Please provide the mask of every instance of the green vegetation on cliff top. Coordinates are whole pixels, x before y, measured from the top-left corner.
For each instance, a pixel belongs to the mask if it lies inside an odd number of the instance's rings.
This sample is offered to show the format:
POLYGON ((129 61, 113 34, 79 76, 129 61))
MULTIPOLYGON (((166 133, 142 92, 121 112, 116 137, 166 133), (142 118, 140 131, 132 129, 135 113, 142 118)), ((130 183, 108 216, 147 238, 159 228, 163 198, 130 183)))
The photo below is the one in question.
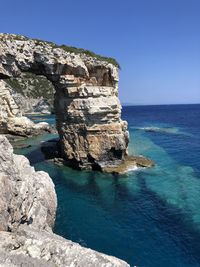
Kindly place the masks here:
MULTIPOLYGON (((102 56, 95 53, 89 50, 88 50, 81 48, 77 48, 72 46, 62 45, 58 45, 52 42, 38 39, 29 38, 25 36, 15 34, 11 34, 12 39, 19 40, 34 40, 36 43, 36 45, 45 45, 45 43, 49 45, 53 48, 60 48, 66 51, 67 52, 78 54, 84 54, 91 57, 95 58, 101 61, 105 61, 112 64, 120 69, 120 66, 116 59, 109 57, 102 56)), ((0 35, 0 39, 4 39, 3 38, 4 34, 0 35)))
POLYGON ((32 73, 24 73, 20 76, 22 77, 14 78, 10 78, 5 80, 8 85, 10 85, 13 90, 18 93, 28 98, 34 98, 32 99, 43 98, 45 99, 53 105, 54 93, 54 88, 52 84, 46 77, 38 75, 36 75, 32 73))

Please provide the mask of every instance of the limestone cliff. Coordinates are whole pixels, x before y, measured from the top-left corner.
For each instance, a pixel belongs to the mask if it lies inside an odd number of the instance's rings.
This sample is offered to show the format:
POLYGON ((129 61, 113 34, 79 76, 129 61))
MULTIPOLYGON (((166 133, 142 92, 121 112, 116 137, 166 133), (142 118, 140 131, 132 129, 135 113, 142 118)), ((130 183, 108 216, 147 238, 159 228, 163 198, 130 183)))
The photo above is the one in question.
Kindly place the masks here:
POLYGON ((113 266, 120 267, 128 267, 128 264, 116 258, 99 253, 90 249, 84 248, 77 244, 53 234, 51 228, 54 223, 57 204, 56 195, 53 183, 47 173, 41 171, 37 172, 30 165, 27 159, 23 156, 13 154, 13 150, 7 139, 0 134, 0 227, 0 267, 15 267, 26 266, 33 267, 37 266, 44 267, 88 266, 95 267, 105 266, 109 267, 113 266))
POLYGON ((55 111, 57 119, 57 127, 61 141, 61 148, 63 156, 68 164, 78 168, 101 169, 106 165, 113 164, 117 165, 122 161, 127 153, 128 140, 127 123, 121 120, 121 106, 118 97, 118 68, 113 60, 99 57, 91 56, 85 53, 81 53, 64 47, 59 47, 51 43, 31 39, 21 36, 5 34, 0 34, 0 79, 6 79, 14 77, 19 77, 25 72, 30 72, 39 75, 44 75, 54 86, 56 92, 55 97, 55 111))

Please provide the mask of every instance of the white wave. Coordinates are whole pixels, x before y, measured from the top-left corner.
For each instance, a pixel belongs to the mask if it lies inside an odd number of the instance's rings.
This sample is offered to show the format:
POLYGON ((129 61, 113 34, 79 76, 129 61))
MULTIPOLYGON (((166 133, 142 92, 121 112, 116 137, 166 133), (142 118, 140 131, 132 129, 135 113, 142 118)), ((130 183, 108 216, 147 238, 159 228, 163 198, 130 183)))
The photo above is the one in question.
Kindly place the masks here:
POLYGON ((129 168, 128 168, 127 172, 130 172, 139 170, 140 168, 136 166, 134 166, 129 168))
POLYGON ((168 134, 186 135, 190 135, 189 134, 179 131, 179 129, 175 127, 160 127, 152 126, 148 126, 146 127, 131 127, 131 129, 141 130, 147 132, 154 132, 168 134))

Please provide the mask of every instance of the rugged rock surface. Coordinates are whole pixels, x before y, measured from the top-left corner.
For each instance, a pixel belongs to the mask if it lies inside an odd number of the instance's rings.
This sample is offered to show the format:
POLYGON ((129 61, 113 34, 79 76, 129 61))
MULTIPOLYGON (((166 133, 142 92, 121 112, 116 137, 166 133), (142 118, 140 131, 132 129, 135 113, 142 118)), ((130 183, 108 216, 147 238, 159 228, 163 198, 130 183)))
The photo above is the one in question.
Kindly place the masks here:
POLYGON ((89 56, 83 53, 79 54, 72 53, 61 47, 57 47, 51 43, 34 40, 20 36, 5 34, 0 34, 0 78, 5 79, 21 76, 23 72, 30 72, 39 75, 43 75, 53 83, 56 92, 55 97, 55 111, 57 118, 57 128, 60 136, 62 153, 68 163, 77 168, 100 169, 102 165, 110 162, 118 164, 127 154, 128 139, 127 123, 121 120, 121 106, 118 97, 118 67, 104 60, 89 56))
POLYGON ((17 155, 13 154, 13 150, 7 139, 4 136, 0 135, 0 190, 1 194, 0 199, 0 230, 8 231, 15 231, 22 223, 38 229, 49 229, 53 226, 54 222, 57 202, 53 183, 48 174, 44 172, 35 172, 34 168, 30 166, 28 159, 21 155, 17 155))
POLYGON ((0 227, 0 267, 17 267, 26 266, 31 267, 42 266, 47 267, 86 266, 128 267, 128 264, 116 258, 99 253, 90 249, 84 248, 77 244, 56 235, 52 233, 51 228, 54 224, 57 202, 54 186, 48 174, 44 172, 37 172, 30 165, 27 159, 23 156, 13 154, 13 150, 7 139, 0 134, 0 227))
POLYGON ((10 93, 9 88, 4 81, 0 80, 0 133, 3 133, 7 131, 7 122, 8 118, 13 118, 19 115, 20 113, 20 111, 18 107, 15 102, 10 93))
POLYGON ((51 233, 44 231, 38 231, 31 229, 31 230, 26 227, 22 227, 22 229, 20 229, 14 233, 1 232, 0 237, 0 266, 13 267, 19 266, 38 267, 65 267, 69 266, 88 267, 128 267, 129 265, 123 261, 111 256, 108 256, 104 254, 82 247, 78 244, 51 233))

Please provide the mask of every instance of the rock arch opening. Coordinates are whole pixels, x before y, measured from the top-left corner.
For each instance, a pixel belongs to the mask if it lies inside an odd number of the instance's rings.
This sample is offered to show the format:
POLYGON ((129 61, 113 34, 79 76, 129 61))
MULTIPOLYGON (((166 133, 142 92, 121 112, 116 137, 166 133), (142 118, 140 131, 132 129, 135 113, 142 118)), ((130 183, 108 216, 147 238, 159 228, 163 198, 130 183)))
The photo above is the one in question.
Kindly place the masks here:
POLYGON ((53 85, 45 76, 39 75, 34 74, 30 72, 23 72, 19 77, 13 78, 14 77, 4 80, 10 88, 10 91, 13 98, 20 110, 22 115, 31 114, 50 114, 54 113, 54 98, 55 90, 53 85))

